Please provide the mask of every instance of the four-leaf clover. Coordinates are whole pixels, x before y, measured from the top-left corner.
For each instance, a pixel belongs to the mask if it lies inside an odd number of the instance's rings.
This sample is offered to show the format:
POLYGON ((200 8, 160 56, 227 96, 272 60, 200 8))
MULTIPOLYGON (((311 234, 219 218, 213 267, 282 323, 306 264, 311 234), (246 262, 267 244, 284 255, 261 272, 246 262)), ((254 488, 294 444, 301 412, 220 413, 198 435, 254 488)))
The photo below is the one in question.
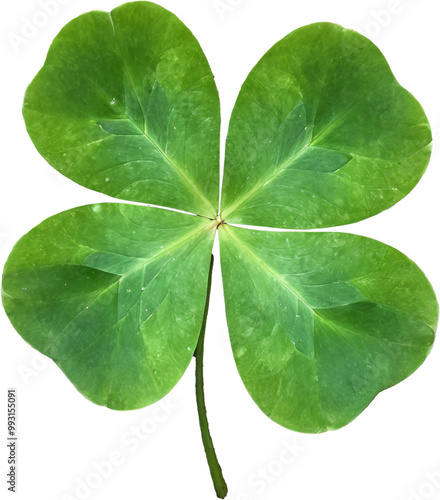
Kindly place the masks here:
MULTIPOLYGON (((55 38, 44 65, 27 90, 23 110, 28 133, 41 155, 58 171, 83 186, 133 203, 104 203, 72 209, 49 218, 24 236, 15 246, 5 266, 2 287, 3 304, 12 323, 23 338, 41 352, 51 357, 83 395, 95 403, 120 410, 144 407, 164 397, 177 383, 195 354, 203 356, 203 337, 208 303, 212 245, 218 228, 227 318, 235 360, 242 379, 254 401, 271 418, 285 427, 304 432, 321 432, 343 426, 356 417, 378 393, 407 377, 422 363, 432 347, 439 309, 431 286, 419 268, 399 251, 369 238, 336 232, 250 230, 237 225, 309 230, 352 223, 377 214, 406 196, 423 174, 431 155, 431 128, 418 101, 397 83, 378 47, 356 32, 322 22, 298 29, 276 44, 252 70, 241 90, 230 121, 220 208, 219 201, 220 108, 216 84, 206 59, 195 37, 173 14, 150 2, 133 2, 109 12, 92 11, 73 20, 55 38)), ((227 493, 207 437, 203 396, 198 395, 208 457, 219 497, 227 493)))

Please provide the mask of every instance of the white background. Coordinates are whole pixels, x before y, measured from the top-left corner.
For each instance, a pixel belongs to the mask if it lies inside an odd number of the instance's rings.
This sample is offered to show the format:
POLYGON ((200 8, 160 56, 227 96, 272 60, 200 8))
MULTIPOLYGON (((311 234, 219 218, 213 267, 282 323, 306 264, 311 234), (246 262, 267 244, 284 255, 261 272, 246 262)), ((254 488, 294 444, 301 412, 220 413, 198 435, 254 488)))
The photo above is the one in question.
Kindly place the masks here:
MULTIPOLYGON (((229 488, 230 500, 273 499, 403 500, 440 499, 440 344, 436 345, 424 365, 411 378, 379 395, 358 419, 343 429, 321 435, 303 435, 284 429, 267 418, 250 399, 236 371, 228 338, 219 268, 217 257, 206 343, 206 396, 212 434, 229 488)), ((193 362, 175 389, 165 399, 168 414, 157 405, 133 412, 117 412, 92 404, 81 396, 55 365, 24 342, 0 310, 2 381, 0 439, 4 439, 0 454, 2 499, 11 494, 6 489, 6 388, 15 387, 18 393, 18 480, 17 499, 71 500, 82 499, 130 500, 188 498, 194 500, 215 498, 201 443, 195 406, 193 362), (118 456, 118 463, 97 474, 95 466, 118 456), (143 424, 142 439, 130 437, 132 429, 143 424)), ((224 138, 230 113, 243 80, 256 62, 274 43, 298 27, 316 21, 332 21, 360 31, 369 36, 385 54, 398 80, 419 99, 426 111, 435 135, 434 153, 426 174, 410 195, 388 211, 342 230, 372 237, 398 248, 422 267, 440 296, 440 268, 438 264, 440 127, 439 66, 440 32, 440 5, 438 0, 310 0, 303 2, 280 0, 157 0, 183 20, 200 41, 215 75, 221 98, 224 138)), ((45 15, 40 0, 4 2, 1 23, 2 70, 0 101, 1 105, 0 260, 2 266, 14 243, 27 231, 49 216, 72 207, 111 199, 77 185, 54 171, 36 151, 26 133, 20 110, 25 88, 42 65, 51 40, 69 20, 91 9, 111 10, 119 4, 119 0, 47 0, 52 6, 51 16, 45 15)))

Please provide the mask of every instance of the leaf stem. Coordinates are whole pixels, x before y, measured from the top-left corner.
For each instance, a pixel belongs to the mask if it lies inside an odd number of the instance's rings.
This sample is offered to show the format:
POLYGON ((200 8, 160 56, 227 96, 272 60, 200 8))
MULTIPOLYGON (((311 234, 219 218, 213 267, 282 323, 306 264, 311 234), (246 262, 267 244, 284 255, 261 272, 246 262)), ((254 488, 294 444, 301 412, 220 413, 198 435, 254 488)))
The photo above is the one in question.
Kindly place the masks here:
POLYGON ((223 477, 222 470, 217 458, 211 436, 209 431, 204 394, 203 367, 204 341, 211 286, 214 258, 212 254, 209 272, 207 292, 203 321, 196 350, 194 355, 196 359, 196 396, 198 413, 202 439, 206 456, 217 497, 223 499, 226 497, 228 491, 226 483, 223 477))

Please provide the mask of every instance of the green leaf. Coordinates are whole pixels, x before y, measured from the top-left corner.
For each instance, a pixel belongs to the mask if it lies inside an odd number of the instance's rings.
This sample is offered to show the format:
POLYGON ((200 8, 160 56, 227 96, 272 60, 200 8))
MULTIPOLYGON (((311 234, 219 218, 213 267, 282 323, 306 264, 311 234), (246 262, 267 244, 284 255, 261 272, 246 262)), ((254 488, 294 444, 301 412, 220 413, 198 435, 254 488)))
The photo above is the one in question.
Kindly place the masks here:
POLYGON ((419 103, 398 84, 381 52, 372 42, 357 33, 333 24, 319 23, 298 29, 276 44, 258 63, 245 81, 232 114, 227 141, 221 215, 229 223, 291 228, 313 228, 335 226, 362 220, 390 207, 409 193, 425 171, 431 153, 431 135, 428 121, 419 103))
POLYGON ((268 416, 285 427, 304 432, 320 432, 341 427, 355 418, 379 392, 399 382, 411 374, 424 360, 432 347, 438 314, 438 308, 434 293, 425 276, 415 264, 397 250, 372 239, 343 233, 297 233, 252 231, 223 225, 220 230, 222 271, 228 324, 234 356, 242 379, 253 399, 268 416))
POLYGON ((135 2, 120 6, 110 13, 93 11, 76 18, 65 26, 53 42, 44 65, 27 90, 23 110, 28 133, 41 155, 56 169, 79 184, 118 198, 171 207, 211 217, 217 216, 219 181, 219 138, 220 122, 218 93, 209 65, 196 39, 178 18, 160 6, 147 2, 135 2))
POLYGON ((22 238, 13 249, 5 266, 2 287, 3 305, 14 327, 28 343, 54 360, 82 394, 97 404, 120 410, 139 408, 157 401, 170 391, 181 377, 193 356, 202 322, 207 290, 207 283, 215 225, 206 219, 154 208, 120 204, 98 204, 72 209, 47 219, 22 238))

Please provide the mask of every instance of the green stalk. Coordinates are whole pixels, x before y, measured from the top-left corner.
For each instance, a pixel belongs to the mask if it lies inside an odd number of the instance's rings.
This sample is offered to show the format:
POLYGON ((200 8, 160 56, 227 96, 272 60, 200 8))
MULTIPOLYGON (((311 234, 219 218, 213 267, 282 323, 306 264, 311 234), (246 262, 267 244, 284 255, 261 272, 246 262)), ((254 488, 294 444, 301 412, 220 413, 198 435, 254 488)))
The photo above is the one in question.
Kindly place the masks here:
POLYGON ((194 355, 196 359, 196 395, 198 414, 203 444, 213 483, 218 498, 224 499, 228 491, 226 483, 223 477, 222 470, 217 458, 211 436, 209 431, 204 394, 203 367, 204 342, 207 317, 209 305, 214 258, 212 254, 211 259, 208 281, 207 295, 206 300, 203 321, 196 350, 194 355))

